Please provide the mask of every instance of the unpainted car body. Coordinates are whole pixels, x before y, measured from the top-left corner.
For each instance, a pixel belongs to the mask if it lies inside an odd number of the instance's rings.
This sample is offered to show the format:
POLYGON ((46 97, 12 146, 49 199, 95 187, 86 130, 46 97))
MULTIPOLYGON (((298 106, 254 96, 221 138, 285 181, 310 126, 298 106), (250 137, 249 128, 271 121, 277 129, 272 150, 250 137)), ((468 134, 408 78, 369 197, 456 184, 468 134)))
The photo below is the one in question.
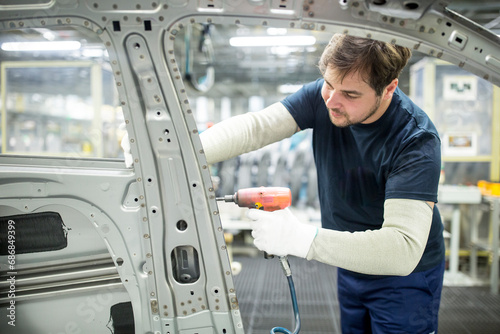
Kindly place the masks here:
MULTIPOLYGON (((105 333, 134 328, 135 333, 179 333, 184 334, 245 333, 233 280, 213 185, 186 90, 186 81, 174 48, 177 36, 192 25, 229 24, 301 29, 332 34, 337 32, 388 41, 455 64, 498 86, 500 82, 500 44, 498 36, 453 12, 446 10, 446 1, 383 1, 214 0, 118 1, 90 0, 3 1, 0 5, 0 29, 6 41, 18 41, 28 37, 28 31, 77 29, 99 39, 109 55, 109 72, 117 92, 117 106, 121 108, 133 159, 131 167, 127 167, 122 159, 77 154, 69 156, 14 153, 4 150, 0 156, 0 212, 2 233, 0 317, 0 333, 105 333)), ((2 127, 3 147, 8 144, 7 127, 2 127)), ((7 100, 2 107, 2 118, 7 116, 7 100)), ((92 135, 102 139, 103 133, 98 131, 92 135)), ((94 68, 92 61, 84 66, 94 68)), ((11 62, 6 68, 16 68, 11 62)))

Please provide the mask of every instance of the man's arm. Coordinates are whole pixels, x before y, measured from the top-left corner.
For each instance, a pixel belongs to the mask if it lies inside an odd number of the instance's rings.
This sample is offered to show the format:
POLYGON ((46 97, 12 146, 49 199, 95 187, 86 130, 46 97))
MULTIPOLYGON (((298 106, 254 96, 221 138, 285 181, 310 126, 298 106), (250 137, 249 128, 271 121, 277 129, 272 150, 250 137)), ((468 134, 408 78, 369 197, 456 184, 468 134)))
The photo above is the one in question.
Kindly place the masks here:
POLYGON ((307 256, 309 260, 313 259, 338 266, 348 270, 368 274, 398 275, 403 276, 410 274, 416 267, 425 249, 432 221, 432 215, 433 211, 427 203, 423 201, 404 199, 390 199, 385 201, 384 208, 384 221, 381 229, 350 233, 323 229, 320 230, 311 247, 307 256))
POLYGON ((216 124, 199 135, 203 146, 207 161, 210 164, 226 160, 242 154, 256 150, 267 145, 289 137, 299 130, 297 125, 294 119, 282 103, 278 102, 258 112, 251 112, 233 117, 216 124))
POLYGON ((337 231, 326 229, 319 229, 312 225, 302 223, 288 210, 282 210, 271 212, 266 212, 259 210, 250 210, 249 218, 256 219, 252 226, 253 230, 254 243, 259 249, 275 255, 293 255, 306 258, 310 260, 315 260, 359 273, 377 275, 395 275, 404 276, 410 274, 418 264, 425 249, 432 221, 433 211, 428 203, 423 201, 406 199, 390 199, 385 201, 384 208, 384 221, 381 229, 356 232, 337 231))

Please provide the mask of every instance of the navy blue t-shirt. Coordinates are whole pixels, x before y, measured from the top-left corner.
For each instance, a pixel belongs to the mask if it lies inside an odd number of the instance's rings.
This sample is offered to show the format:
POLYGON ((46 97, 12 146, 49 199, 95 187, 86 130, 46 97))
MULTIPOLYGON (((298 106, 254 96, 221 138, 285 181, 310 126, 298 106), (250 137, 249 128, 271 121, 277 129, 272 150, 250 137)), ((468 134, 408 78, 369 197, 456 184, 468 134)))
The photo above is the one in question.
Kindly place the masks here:
MULTIPOLYGON (((324 101, 321 96, 321 90, 324 80, 319 78, 283 100, 283 104, 291 114, 301 129, 313 128, 313 148, 318 177, 318 186, 323 228, 350 232, 380 229, 383 223, 384 201, 392 198, 409 199, 437 202, 437 193, 441 164, 440 139, 434 126, 426 114, 417 106, 397 87, 390 105, 381 118, 370 124, 358 124, 343 128, 333 125, 324 101)), ((444 258, 443 227, 438 209, 434 206, 433 219, 430 233, 424 253, 414 272, 427 270, 439 264, 444 258)))

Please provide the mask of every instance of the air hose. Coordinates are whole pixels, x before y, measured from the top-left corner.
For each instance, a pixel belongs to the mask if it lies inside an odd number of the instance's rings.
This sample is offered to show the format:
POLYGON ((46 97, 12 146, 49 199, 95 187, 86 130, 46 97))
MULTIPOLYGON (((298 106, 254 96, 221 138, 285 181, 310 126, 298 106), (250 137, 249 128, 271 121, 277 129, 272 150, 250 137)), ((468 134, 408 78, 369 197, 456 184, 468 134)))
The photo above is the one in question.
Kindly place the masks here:
POLYGON ((287 278, 289 286, 292 302, 293 309, 295 320, 295 328, 293 332, 285 328, 281 327, 275 327, 271 329, 270 334, 280 333, 289 334, 295 334, 299 333, 301 325, 300 318, 297 301, 295 289, 292 277, 292 275, 287 256, 280 256, 279 259, 281 263, 284 273, 287 278))

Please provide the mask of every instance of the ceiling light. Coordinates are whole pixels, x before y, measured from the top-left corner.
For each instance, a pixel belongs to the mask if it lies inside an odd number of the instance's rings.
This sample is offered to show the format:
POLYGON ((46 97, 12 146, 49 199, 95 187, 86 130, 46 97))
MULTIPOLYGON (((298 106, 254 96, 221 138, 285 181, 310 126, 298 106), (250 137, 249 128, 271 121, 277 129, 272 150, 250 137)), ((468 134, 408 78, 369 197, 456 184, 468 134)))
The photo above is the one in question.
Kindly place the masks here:
POLYGON ((77 50, 81 48, 81 43, 77 41, 48 41, 44 42, 6 42, 1 44, 1 49, 5 51, 62 51, 77 50))
POLYGON ((249 37, 234 37, 230 38, 230 45, 234 47, 254 47, 279 46, 303 46, 312 45, 316 43, 315 37, 311 36, 253 36, 249 37))

